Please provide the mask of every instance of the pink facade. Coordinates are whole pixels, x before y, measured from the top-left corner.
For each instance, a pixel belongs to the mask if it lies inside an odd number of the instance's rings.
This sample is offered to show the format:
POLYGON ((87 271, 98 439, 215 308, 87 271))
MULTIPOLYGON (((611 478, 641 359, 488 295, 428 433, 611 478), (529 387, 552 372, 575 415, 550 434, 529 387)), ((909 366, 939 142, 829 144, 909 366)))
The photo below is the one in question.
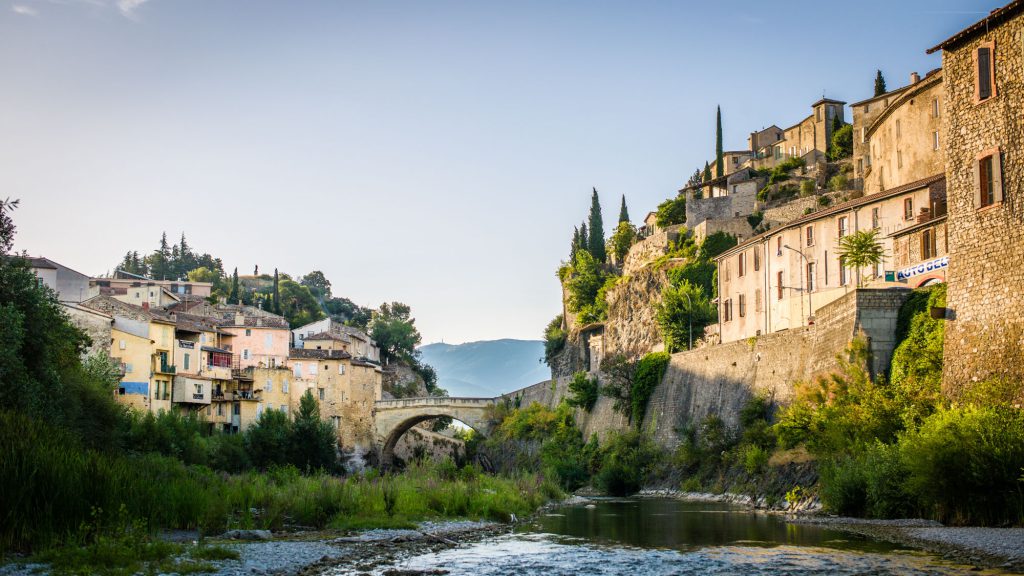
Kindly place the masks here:
POLYGON ((247 326, 225 326, 221 329, 232 334, 232 351, 238 363, 240 368, 255 366, 273 367, 285 365, 288 358, 291 334, 287 327, 247 326))

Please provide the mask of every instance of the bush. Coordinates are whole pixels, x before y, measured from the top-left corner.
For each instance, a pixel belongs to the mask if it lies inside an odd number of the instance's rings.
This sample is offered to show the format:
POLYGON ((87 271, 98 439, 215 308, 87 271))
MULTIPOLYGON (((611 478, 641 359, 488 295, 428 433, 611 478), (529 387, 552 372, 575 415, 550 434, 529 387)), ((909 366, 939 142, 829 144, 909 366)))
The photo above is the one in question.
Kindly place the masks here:
POLYGON ((895 518, 915 515, 917 511, 914 497, 905 490, 907 472, 902 464, 898 446, 877 443, 857 455, 841 457, 826 463, 821 469, 821 497, 824 505, 834 513, 851 516, 877 518, 895 518))
POLYGON ((667 351, 671 353, 690 349, 693 334, 699 339, 708 325, 717 320, 717 308, 712 304, 703 290, 683 278, 678 284, 671 284, 663 289, 661 301, 655 304, 655 318, 667 351))
POLYGON ((747 216, 747 221, 752 229, 756 229, 762 223, 764 215, 762 211, 758 211, 747 216))
POLYGON ((567 333, 562 327, 564 323, 564 316, 560 314, 549 323, 544 332, 545 354, 544 359, 546 364, 550 367, 553 360, 564 348, 567 338, 567 333))
POLYGON ((609 438, 607 443, 601 451, 601 466, 595 478, 596 485, 604 492, 613 496, 628 496, 639 491, 647 479, 655 462, 661 457, 660 452, 650 439, 637 431, 625 433, 613 433, 609 438))
POLYGON ((840 173, 829 179, 828 186, 830 190, 836 192, 846 190, 849 188, 849 181, 847 177, 844 173, 840 173))
POLYGON ((673 199, 668 199, 658 205, 656 213, 656 222, 659 227, 665 227, 678 224, 684 224, 686 221, 686 201, 685 196, 680 195, 673 199))
POLYGON ((642 424, 650 398, 657 386, 661 383, 668 366, 671 356, 667 353, 662 352, 658 353, 650 353, 643 357, 637 365, 632 387, 631 398, 632 403, 631 420, 638 428, 642 424))
POLYGON ((832 201, 830 197, 828 196, 823 196, 825 195, 819 197, 817 202, 819 206, 824 207, 826 207, 830 205, 832 201))
POLYGON ((598 384, 598 378, 589 378, 586 372, 580 371, 575 373, 568 386, 569 395, 566 402, 571 406, 582 408, 587 412, 591 411, 599 395, 598 384))
POLYGON ((834 161, 850 157, 853 152, 853 128, 851 124, 845 124, 833 133, 831 140, 831 145, 829 148, 829 158, 834 161))
POLYGON ((816 188, 814 180, 807 179, 809 180, 803 180, 800 185, 800 197, 807 197, 815 194, 816 188))
POLYGON ((763 472, 767 465, 769 458, 769 454, 767 450, 756 445, 748 445, 743 452, 743 456, 744 468, 747 474, 753 475, 763 472))

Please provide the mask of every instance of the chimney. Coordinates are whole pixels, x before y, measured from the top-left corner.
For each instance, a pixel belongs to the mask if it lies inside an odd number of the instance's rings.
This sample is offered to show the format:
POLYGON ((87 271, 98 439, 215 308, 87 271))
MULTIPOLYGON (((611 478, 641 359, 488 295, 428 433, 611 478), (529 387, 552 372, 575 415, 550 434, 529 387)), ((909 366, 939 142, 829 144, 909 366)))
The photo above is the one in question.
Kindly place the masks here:
POLYGON ((238 326, 243 326, 245 323, 245 318, 243 313, 241 312, 237 312, 236 311, 234 324, 238 326))
POLYGON ((142 301, 142 306, 143 310, 148 311, 150 306, 149 303, 144 301, 143 303, 142 301))
POLYGON ((912 72, 910 75, 910 84, 912 85, 918 83, 920 80, 920 76, 918 72, 912 72))
POLYGON ((257 317, 256 322, 256 326, 258 327, 262 327, 263 325, 263 318, 261 317, 257 317))

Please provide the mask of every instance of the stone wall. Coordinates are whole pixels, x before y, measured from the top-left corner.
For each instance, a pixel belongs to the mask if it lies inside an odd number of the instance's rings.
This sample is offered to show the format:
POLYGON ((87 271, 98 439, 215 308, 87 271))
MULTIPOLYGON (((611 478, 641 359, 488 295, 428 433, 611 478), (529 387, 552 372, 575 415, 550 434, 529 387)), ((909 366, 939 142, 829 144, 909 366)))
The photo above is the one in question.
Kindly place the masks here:
POLYGON ((746 180, 726 183, 727 195, 714 197, 694 198, 692 191, 686 193, 686 221, 689 226, 693 227, 706 220, 715 220, 728 219, 750 215, 756 210, 760 180, 746 180))
POLYGON ((420 455, 427 458, 436 460, 450 457, 457 462, 465 453, 463 442, 442 434, 436 433, 419 425, 412 428, 401 437, 394 447, 394 456, 407 464, 420 455))
MULTIPOLYGON (((819 200, 821 196, 816 195, 806 197, 796 198, 779 206, 763 209, 763 221, 772 223, 774 225, 786 223, 805 215, 807 208, 811 208, 812 212, 820 209, 819 200)), ((822 195, 829 197, 830 205, 840 202, 843 193, 834 192, 822 195)))
POLYGON ((707 236, 719 232, 723 232, 736 237, 739 242, 752 237, 753 231, 746 217, 717 220, 706 220, 694 227, 692 231, 694 242, 699 245, 704 241, 707 236))
POLYGON ((674 225, 656 233, 633 245, 628 251, 623 263, 623 275, 630 275, 638 271, 665 254, 669 251, 670 244, 676 242, 680 233, 685 228, 681 225, 674 225))
MULTIPOLYGON (((728 426, 738 427, 739 412, 747 400, 756 394, 764 394, 783 404, 792 400, 794 383, 834 369, 837 365, 836 359, 856 335, 864 335, 869 341, 873 357, 872 370, 882 373, 887 367, 893 351, 896 315, 909 290, 859 290, 818 310, 817 324, 754 338, 673 354, 664 379, 652 394, 643 425, 660 445, 671 449, 679 444, 682 431, 711 414, 719 415, 728 426)), ((626 429, 629 425, 627 417, 612 410, 612 400, 601 396, 591 413, 577 410, 577 419, 585 436, 603 436, 612 431, 626 429)), ((521 407, 537 402, 554 408, 567 394, 569 376, 551 380, 505 395, 511 398, 518 397, 521 407)))
POLYGON ((651 350, 662 343, 656 320, 656 306, 661 300, 661 294, 668 281, 665 272, 666 267, 656 270, 650 267, 638 270, 618 283, 607 295, 608 312, 602 344, 605 351, 623 353, 631 356, 641 354, 651 350))
POLYGON ((1024 104, 1024 61, 1021 57, 1021 35, 1024 30, 1024 17, 1018 14, 1007 21, 964 41, 961 45, 943 52, 945 94, 942 127, 946 159, 949 240, 950 250, 945 337, 944 388, 955 397, 972 383, 993 376, 1024 382, 1024 300, 1019 293, 1024 285, 1024 266, 1020 265, 1024 246, 1024 117, 1020 112, 1024 104), (1002 160, 1002 201, 986 207, 977 207, 975 193, 976 164, 979 154, 998 147, 1002 160), (995 95, 984 102, 975 103, 975 51, 982 42, 994 42, 995 95))

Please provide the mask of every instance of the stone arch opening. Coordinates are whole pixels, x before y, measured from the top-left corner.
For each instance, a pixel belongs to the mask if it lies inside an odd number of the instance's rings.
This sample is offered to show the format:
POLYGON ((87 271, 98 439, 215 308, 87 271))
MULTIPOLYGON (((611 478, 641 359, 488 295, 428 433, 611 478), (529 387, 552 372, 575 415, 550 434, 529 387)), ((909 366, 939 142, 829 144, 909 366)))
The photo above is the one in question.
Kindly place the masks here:
POLYGON ((435 412, 420 414, 407 418, 396 425, 387 435, 381 448, 380 459, 381 466, 384 470, 395 468, 395 449, 400 439, 415 426, 421 423, 439 418, 449 418, 473 430, 479 434, 484 435, 488 432, 472 422, 468 422, 447 411, 439 411, 435 412))

